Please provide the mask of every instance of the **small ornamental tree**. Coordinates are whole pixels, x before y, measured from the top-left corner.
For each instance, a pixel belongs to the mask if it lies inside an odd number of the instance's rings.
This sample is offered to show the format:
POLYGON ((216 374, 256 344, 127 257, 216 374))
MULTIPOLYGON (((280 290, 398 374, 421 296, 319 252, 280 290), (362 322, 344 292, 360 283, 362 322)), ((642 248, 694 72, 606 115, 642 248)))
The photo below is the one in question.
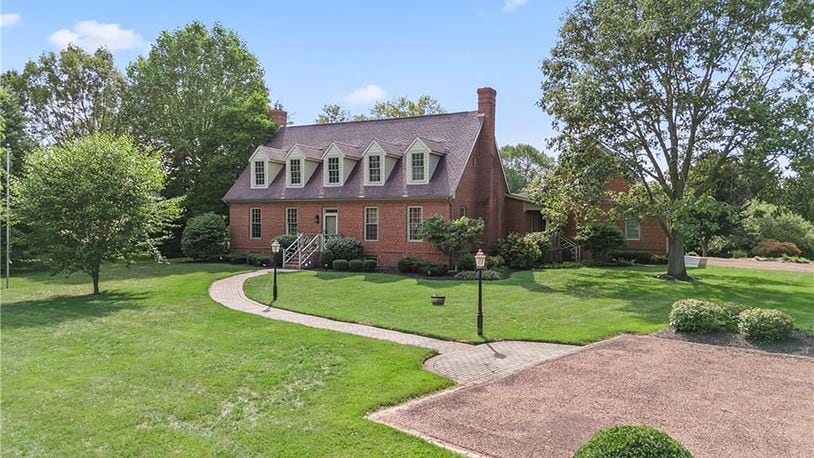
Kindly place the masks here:
POLYGON ((222 254, 226 251, 226 225, 225 218, 212 212, 208 212, 189 219, 184 229, 181 241, 182 250, 185 255, 196 260, 205 260, 210 257, 222 254))
POLYGON ((481 218, 473 219, 463 217, 448 221, 439 215, 434 215, 424 221, 419 232, 421 238, 428 241, 440 252, 448 256, 451 264, 457 270, 457 260, 463 252, 473 247, 478 240, 484 229, 484 222, 481 218))
POLYGON ((610 251, 624 246, 626 242, 620 229, 616 225, 609 223, 603 222, 601 223, 589 223, 582 226, 577 233, 576 240, 591 252, 594 259, 603 261, 607 259, 610 251))
POLYGON ((55 270, 68 273, 83 271, 92 277, 94 294, 99 294, 99 279, 101 268, 104 263, 150 253, 158 257, 157 245, 167 234, 170 224, 180 216, 178 201, 160 199, 166 178, 159 156, 155 151, 139 151, 128 138, 115 138, 101 133, 70 140, 62 146, 47 148, 30 153, 26 158, 23 177, 15 186, 16 214, 23 221, 32 223, 26 236, 55 270))

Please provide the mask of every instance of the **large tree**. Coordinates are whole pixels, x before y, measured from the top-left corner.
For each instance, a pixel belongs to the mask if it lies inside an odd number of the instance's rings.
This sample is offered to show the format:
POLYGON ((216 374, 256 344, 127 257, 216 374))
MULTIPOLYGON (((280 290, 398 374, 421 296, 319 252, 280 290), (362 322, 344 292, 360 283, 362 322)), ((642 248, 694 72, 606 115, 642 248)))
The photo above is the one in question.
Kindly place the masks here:
POLYGON ((328 124, 332 123, 345 122, 350 120, 351 116, 348 110, 337 104, 327 104, 323 106, 322 111, 314 121, 318 124, 328 124))
POLYGON ((812 2, 804 0, 581 0, 567 15, 550 58, 543 60, 542 108, 554 116, 563 174, 572 182, 572 197, 578 197, 582 187, 586 194, 596 194, 597 182, 620 172, 638 185, 631 188, 646 201, 652 213, 659 217, 669 239, 668 277, 688 279, 684 263, 685 208, 712 186, 704 181, 691 183, 690 172, 702 160, 712 161, 712 170, 732 159, 770 162, 813 152, 809 138, 798 133, 811 127, 812 107, 812 2))
POLYGON ((516 145, 506 145, 500 148, 500 155, 509 189, 509 192, 516 193, 523 191, 535 178, 553 169, 554 165, 554 160, 530 145, 526 144, 520 144, 516 145))
POLYGON ((264 73, 257 60, 236 33, 216 23, 211 29, 199 22, 195 22, 172 32, 162 32, 146 57, 140 57, 128 67, 129 89, 125 105, 125 113, 139 142, 162 149, 170 175, 166 193, 169 197, 186 196, 185 206, 191 215, 212 211, 222 214, 227 210, 221 199, 238 175, 255 147, 269 138, 274 132, 274 124, 268 117, 269 95, 263 79, 264 73))
POLYGON ((4 82, 0 82, 0 150, 3 154, 0 160, 5 161, 5 153, 10 150, 11 156, 11 175, 17 175, 21 172, 25 155, 33 149, 35 145, 29 136, 26 127, 26 120, 18 98, 14 90, 4 82))
POLYGON ((108 50, 101 48, 90 54, 78 47, 70 45, 58 54, 51 52, 42 54, 37 61, 27 62, 22 73, 10 71, 3 75, 3 83, 12 87, 19 98, 28 121, 30 134, 39 142, 60 144, 74 137, 95 133, 119 133, 123 127, 119 116, 125 87, 125 79, 114 65, 113 56, 108 50))
POLYGON ((369 119, 375 119, 400 118, 407 117, 446 113, 445 109, 441 107, 437 100, 427 95, 423 95, 414 101, 404 97, 400 97, 385 101, 375 103, 370 112, 369 119))
POLYGON ((30 223, 26 236, 55 271, 75 272, 82 271, 92 276, 94 294, 98 294, 101 268, 107 262, 149 253, 157 255, 156 245, 161 239, 167 228, 180 214, 176 200, 164 200, 159 197, 166 179, 159 154, 151 151, 140 151, 129 139, 112 137, 102 134, 95 134, 68 141, 62 146, 52 146, 30 153, 26 159, 25 171, 15 190, 15 217, 30 223))

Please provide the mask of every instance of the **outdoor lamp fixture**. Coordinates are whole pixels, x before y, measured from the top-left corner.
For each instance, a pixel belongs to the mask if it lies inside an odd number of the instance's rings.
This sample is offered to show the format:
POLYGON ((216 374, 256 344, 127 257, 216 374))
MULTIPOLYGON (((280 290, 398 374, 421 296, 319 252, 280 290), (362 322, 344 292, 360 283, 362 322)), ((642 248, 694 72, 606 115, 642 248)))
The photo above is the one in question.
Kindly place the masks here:
POLYGON ((477 333, 481 338, 483 335, 483 323, 482 300, 482 274, 486 264, 486 256, 480 248, 475 256, 476 268, 478 271, 478 300, 477 323, 477 333))
POLYGON ((273 266, 274 270, 273 277, 273 297, 272 302, 276 302, 277 298, 277 253, 279 253, 281 247, 279 242, 275 239, 271 245, 271 249, 273 254, 272 259, 273 257, 273 266))
POLYGON ((319 224, 320 218, 319 214, 316 214, 314 219, 315 223, 315 224, 319 224))

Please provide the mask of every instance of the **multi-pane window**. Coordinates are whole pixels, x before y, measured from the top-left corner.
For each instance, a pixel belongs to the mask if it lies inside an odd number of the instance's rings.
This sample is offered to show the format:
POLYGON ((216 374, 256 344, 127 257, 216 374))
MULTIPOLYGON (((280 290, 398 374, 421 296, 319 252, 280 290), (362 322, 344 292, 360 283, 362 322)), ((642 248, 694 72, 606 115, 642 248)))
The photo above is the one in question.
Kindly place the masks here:
POLYGON ((419 241, 422 239, 418 236, 423 220, 423 207, 408 207, 408 213, 407 217, 408 221, 408 241, 419 241))
POLYGON ((411 170, 411 180, 415 182, 425 181, 425 157, 424 153, 412 153, 410 158, 411 170))
POLYGON ((301 159, 291 159, 289 162, 289 183, 292 185, 302 185, 302 180, 301 159))
POLYGON ((635 219, 630 219, 625 221, 625 236, 627 240, 640 240, 641 236, 641 231, 640 222, 635 219))
POLYGON ((331 184, 340 184, 340 157, 327 157, 328 183, 331 184))
POLYGON ((250 238, 255 239, 261 238, 262 233, 261 210, 260 208, 250 208, 250 238))
POLYGON ((364 214, 365 220, 365 241, 374 241, 378 240, 378 207, 367 207, 364 214))
POLYGON ((371 183, 381 183, 381 156, 376 155, 368 156, 368 181, 371 183))
POLYGON ((459 211, 460 213, 460 217, 466 217, 467 215, 467 207, 465 206, 461 206, 459 211))
POLYGON ((254 181, 256 186, 265 186, 265 161, 254 161, 254 181))
POLYGON ((298 234, 298 208, 286 208, 286 234, 298 234))

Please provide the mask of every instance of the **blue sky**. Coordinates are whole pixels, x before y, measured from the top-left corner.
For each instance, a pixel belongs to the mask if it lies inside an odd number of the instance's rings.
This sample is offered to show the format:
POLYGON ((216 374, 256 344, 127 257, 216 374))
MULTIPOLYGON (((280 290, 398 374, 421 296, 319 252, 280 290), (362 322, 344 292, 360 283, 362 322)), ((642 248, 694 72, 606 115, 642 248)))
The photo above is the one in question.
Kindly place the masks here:
POLYGON ((210 24, 218 21, 239 33, 263 66, 272 99, 281 101, 296 125, 311 123, 325 103, 341 103, 356 113, 366 112, 377 97, 433 95, 449 112, 476 109, 476 88, 490 85, 498 91, 496 133, 500 144, 529 143, 545 150, 545 139, 553 135, 550 119, 534 104, 541 96, 539 63, 553 46, 563 13, 574 2, 555 0, 453 0, 388 2, 374 1, 308 1, 264 2, 232 0, 228 2, 202 1, 65 1, 3 0, 1 69, 20 69, 27 60, 72 41, 89 48, 104 42, 112 49, 120 68, 147 50, 160 31, 178 28, 195 19, 210 24))

